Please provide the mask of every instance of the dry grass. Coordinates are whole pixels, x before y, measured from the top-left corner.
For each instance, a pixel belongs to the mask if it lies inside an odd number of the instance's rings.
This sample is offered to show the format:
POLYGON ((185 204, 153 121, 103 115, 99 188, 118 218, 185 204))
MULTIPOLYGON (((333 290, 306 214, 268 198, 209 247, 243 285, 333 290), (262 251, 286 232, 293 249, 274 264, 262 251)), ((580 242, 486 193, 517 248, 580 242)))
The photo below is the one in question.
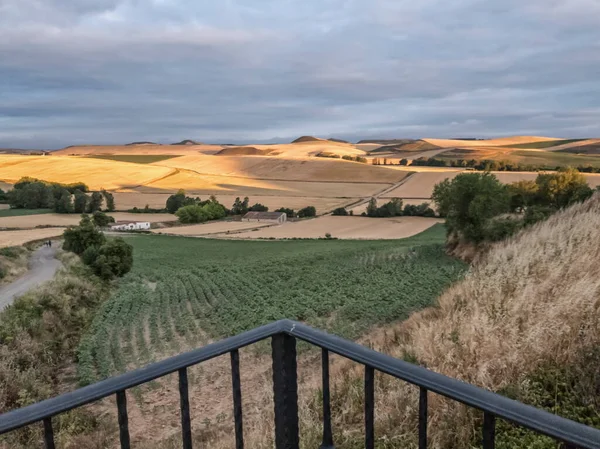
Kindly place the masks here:
POLYGON ((485 140, 464 140, 442 139, 421 139, 429 143, 443 148, 458 147, 470 147, 493 146, 498 146, 529 143, 534 142, 550 141, 561 140, 553 137, 529 136, 513 136, 509 137, 485 140))
POLYGON ((150 232, 156 233, 160 233, 172 235, 195 236, 199 236, 224 233, 235 232, 260 228, 271 225, 270 223, 247 222, 237 221, 217 221, 187 226, 182 226, 164 229, 156 229, 150 232))
MULTIPOLYGON (((287 207, 296 210, 311 205, 315 206, 319 214, 323 213, 344 205, 358 200, 358 198, 313 197, 265 196, 250 196, 250 204, 260 203, 273 210, 283 207, 287 207)), ((121 210, 131 209, 134 207, 142 208, 146 205, 152 208, 164 208, 168 197, 176 192, 164 193, 154 193, 114 192, 116 207, 121 210)), ((236 195, 215 195, 218 201, 227 207, 231 207, 236 199, 236 195)), ((206 199, 207 195, 203 195, 201 199, 206 199)), ((237 195, 243 198, 245 195, 237 195)))
MULTIPOLYGON (((57 226, 62 227, 76 225, 80 222, 81 218, 79 214, 41 214, 37 215, 20 216, 6 217, 0 217, 0 228, 17 228, 30 229, 39 226, 57 226)), ((158 222, 165 222, 178 220, 175 216, 170 214, 138 214, 122 212, 109 213, 110 216, 114 217, 116 221, 145 221, 153 223, 158 222)), ((1 231, 2 233, 11 231, 1 231)))
POLYGON ((191 155, 157 162, 153 164, 194 171, 203 174, 232 177, 245 177, 257 179, 273 179, 291 181, 319 181, 342 182, 346 181, 361 182, 394 183, 402 180, 402 174, 388 168, 336 159, 297 157, 291 158, 263 156, 222 156, 191 155))
POLYGON ((296 222, 287 222, 282 225, 263 228, 256 231, 243 232, 229 235, 223 234, 214 237, 251 239, 262 238, 324 238, 326 233, 330 233, 333 237, 343 239, 397 239, 410 237, 424 231, 442 220, 433 218, 413 217, 380 218, 328 216, 296 222))
POLYGON ((36 229, 24 230, 0 231, 0 247, 20 246, 28 242, 41 239, 56 237, 62 235, 65 228, 57 227, 55 228, 36 229))
POLYGON ((137 186, 165 176, 175 170, 169 168, 151 165, 144 165, 88 158, 46 156, 48 157, 34 156, 0 155, 0 179, 13 183, 26 176, 42 179, 47 181, 64 183, 85 182, 93 190, 99 190, 103 188, 109 190, 137 186))
POLYGON ((452 179, 461 172, 456 171, 452 172, 446 171, 441 171, 437 172, 419 172, 414 174, 403 184, 397 188, 387 193, 383 197, 388 198, 392 198, 396 197, 401 198, 420 198, 427 199, 431 197, 435 185, 440 182, 446 179, 452 179))

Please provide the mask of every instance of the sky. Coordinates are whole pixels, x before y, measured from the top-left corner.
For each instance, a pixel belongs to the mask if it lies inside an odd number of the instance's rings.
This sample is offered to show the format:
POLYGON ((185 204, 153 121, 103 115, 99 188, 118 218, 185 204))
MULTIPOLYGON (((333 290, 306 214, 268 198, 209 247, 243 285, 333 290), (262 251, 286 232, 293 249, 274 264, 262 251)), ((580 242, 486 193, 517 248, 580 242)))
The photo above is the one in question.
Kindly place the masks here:
POLYGON ((486 137, 512 135, 543 135, 568 138, 600 137, 600 0, 217 0, 0 0, 0 147, 27 148, 56 148, 78 144, 113 144, 144 140, 166 143, 189 139, 210 143, 284 142, 305 134, 346 139, 444 137, 486 137))

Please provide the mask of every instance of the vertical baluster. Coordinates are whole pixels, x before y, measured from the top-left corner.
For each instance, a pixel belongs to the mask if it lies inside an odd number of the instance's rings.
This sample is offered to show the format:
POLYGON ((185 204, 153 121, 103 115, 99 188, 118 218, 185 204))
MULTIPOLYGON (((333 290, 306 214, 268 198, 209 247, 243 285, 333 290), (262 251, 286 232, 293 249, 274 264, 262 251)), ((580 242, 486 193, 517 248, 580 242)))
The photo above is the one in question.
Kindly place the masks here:
POLYGON ((178 370, 179 378, 180 408, 181 425, 182 435, 183 449, 192 449, 192 439, 191 426, 189 402, 188 379, 187 372, 187 368, 182 368, 178 370))
POLYGON ((420 386, 419 409, 419 449, 427 449, 427 430, 428 408, 428 393, 426 389, 420 386))
POLYGON ((365 449, 374 449, 374 368, 367 366, 365 366, 365 408, 365 449))
POLYGON ((242 397, 241 392, 240 368, 239 365, 239 352, 237 349, 230 352, 231 358, 232 380, 233 401, 234 417, 236 444, 236 449, 244 449, 243 428, 242 397))
POLYGON ((484 413, 483 436, 483 449, 495 449, 495 416, 487 412, 484 413))
POLYGON ((55 449, 54 436, 51 418, 52 417, 48 417, 43 420, 44 432, 44 437, 45 449, 55 449))
POLYGON ((296 339, 286 334, 276 334, 272 338, 273 378, 275 422, 275 449, 299 449, 298 413, 297 378, 296 345, 296 339))
POLYGON ((329 369, 329 354, 328 350, 323 348, 322 351, 322 378, 323 400, 323 437, 320 449, 332 449, 334 448, 332 432, 331 417, 330 392, 329 369))
POLYGON ((127 402, 125 390, 121 390, 116 392, 116 398, 118 410, 118 416, 119 430, 121 449, 130 449, 130 438, 128 426, 127 402))

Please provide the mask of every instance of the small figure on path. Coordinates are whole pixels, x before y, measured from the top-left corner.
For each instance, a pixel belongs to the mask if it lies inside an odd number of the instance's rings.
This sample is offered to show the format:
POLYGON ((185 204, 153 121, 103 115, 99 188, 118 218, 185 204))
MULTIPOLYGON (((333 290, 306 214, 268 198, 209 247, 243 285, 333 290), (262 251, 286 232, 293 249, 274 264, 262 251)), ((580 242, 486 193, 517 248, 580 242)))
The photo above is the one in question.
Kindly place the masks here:
POLYGON ((48 242, 48 246, 51 247, 52 247, 52 242, 50 239, 48 242))

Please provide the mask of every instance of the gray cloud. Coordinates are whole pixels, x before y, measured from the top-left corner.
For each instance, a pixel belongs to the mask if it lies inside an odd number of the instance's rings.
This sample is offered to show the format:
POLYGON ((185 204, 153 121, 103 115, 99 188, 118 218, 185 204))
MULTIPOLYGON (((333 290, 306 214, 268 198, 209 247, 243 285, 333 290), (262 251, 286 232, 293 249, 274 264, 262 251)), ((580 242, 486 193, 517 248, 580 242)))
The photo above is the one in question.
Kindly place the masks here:
POLYGON ((474 0, 448 1, 340 0, 230 0, 217 2, 116 0, 68 1, 0 0, 0 145, 51 148, 77 143, 116 143, 142 139, 168 141, 190 138, 218 142, 268 141, 277 137, 288 139, 304 133, 351 138, 533 134, 582 137, 600 135, 600 93, 596 87, 600 72, 600 32, 590 17, 600 12, 596 0, 474 0))

